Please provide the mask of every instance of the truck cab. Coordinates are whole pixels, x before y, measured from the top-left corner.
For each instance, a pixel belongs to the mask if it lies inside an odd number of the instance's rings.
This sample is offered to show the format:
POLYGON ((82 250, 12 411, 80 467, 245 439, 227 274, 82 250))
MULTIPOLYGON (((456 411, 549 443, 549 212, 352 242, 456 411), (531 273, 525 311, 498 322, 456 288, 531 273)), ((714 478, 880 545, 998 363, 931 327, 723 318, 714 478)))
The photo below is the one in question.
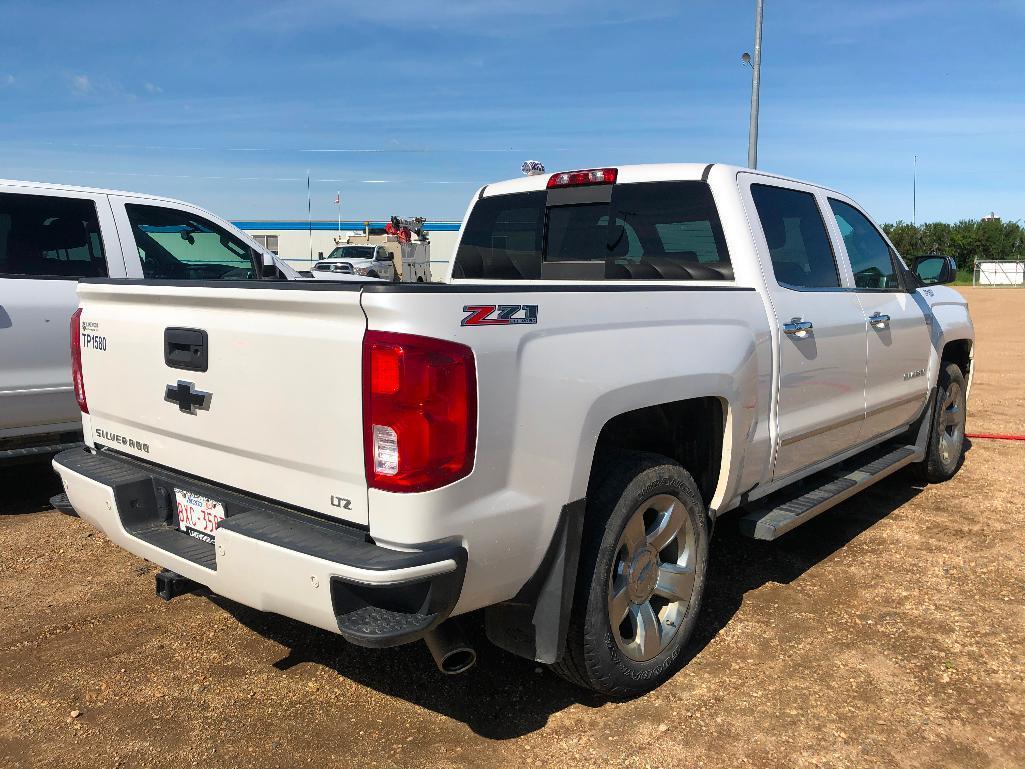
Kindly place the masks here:
POLYGON ((317 262, 311 271, 315 279, 338 279, 342 276, 353 275, 394 281, 396 277, 394 254, 383 245, 375 245, 367 243, 345 243, 335 247, 324 259, 317 262))

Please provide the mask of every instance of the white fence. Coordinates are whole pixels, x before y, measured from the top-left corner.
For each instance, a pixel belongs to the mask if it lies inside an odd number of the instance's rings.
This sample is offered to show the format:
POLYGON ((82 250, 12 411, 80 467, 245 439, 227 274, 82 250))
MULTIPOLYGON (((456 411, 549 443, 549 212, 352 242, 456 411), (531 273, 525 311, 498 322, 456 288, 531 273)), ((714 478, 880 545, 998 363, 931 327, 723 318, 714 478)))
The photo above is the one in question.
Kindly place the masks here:
POLYGON ((973 286, 1025 286, 1025 261, 976 261, 973 273, 973 286))

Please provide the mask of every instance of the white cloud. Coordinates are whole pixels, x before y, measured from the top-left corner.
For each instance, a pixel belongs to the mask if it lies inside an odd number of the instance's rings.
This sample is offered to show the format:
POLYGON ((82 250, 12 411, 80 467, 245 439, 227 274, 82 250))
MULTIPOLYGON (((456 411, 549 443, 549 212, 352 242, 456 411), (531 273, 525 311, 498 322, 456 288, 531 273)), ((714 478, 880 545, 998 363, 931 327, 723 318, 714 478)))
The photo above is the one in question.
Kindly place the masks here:
POLYGON ((442 27, 483 36, 504 36, 528 33, 533 23, 543 22, 547 28, 584 28, 658 19, 676 13, 675 0, 651 0, 638 10, 630 8, 628 13, 617 3, 600 0, 596 7, 594 0, 453 0, 435 5, 425 14, 422 0, 380 0, 370 4, 357 0, 309 0, 301 4, 275 4, 247 15, 244 25, 262 28, 271 26, 279 30, 295 31, 322 25, 325 18, 341 18, 353 23, 387 26, 397 25, 433 28, 442 27))
POLYGON ((124 100, 131 101, 139 98, 133 93, 125 90, 121 83, 104 76, 93 76, 83 73, 71 73, 67 75, 69 89, 75 96, 109 100, 124 100))
POLYGON ((77 94, 82 95, 87 95, 93 92, 93 85, 89 77, 84 74, 71 75, 70 86, 72 91, 77 94))
POLYGON ((159 86, 151 82, 145 82, 144 87, 147 92, 151 94, 158 94, 162 93, 163 89, 159 86))
POLYGON ((0 85, 7 87, 8 86, 12 86, 15 84, 16 80, 15 76, 11 74, 7 74, 0 76, 0 85))

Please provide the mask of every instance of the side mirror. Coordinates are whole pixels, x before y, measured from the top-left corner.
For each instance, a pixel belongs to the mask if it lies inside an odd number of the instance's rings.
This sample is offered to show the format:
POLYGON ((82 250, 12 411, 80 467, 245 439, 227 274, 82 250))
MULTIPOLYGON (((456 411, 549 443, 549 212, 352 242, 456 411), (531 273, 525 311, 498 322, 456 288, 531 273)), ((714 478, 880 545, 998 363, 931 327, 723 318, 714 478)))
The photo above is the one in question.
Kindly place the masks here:
POLYGON ((915 256, 913 271, 923 285, 949 284, 955 280, 957 272, 956 262, 953 257, 938 255, 915 256))

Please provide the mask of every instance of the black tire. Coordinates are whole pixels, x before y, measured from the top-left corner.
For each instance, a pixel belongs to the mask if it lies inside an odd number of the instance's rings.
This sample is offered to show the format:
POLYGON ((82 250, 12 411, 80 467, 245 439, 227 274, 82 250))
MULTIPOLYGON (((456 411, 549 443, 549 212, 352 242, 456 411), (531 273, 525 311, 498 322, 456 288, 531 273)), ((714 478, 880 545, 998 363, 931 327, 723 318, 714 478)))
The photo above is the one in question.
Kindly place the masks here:
POLYGON ((930 418, 930 431, 925 460, 915 466, 917 475, 921 481, 931 483, 943 482, 954 476, 963 464, 965 449, 966 387, 964 376, 959 367, 953 363, 942 363, 938 378, 935 403, 930 418))
MULTIPOLYGON (((706 509, 692 477, 677 463, 661 455, 639 452, 617 452, 594 470, 605 477, 593 483, 590 493, 576 589, 564 655, 551 669, 560 676, 577 685, 609 697, 628 697, 652 690, 674 675, 684 662, 682 652, 691 637, 700 608, 707 572, 709 530, 706 509), (610 618, 611 590, 614 578, 613 569, 622 557, 621 541, 628 523, 649 501, 667 495, 681 502, 689 525, 687 551, 693 546, 693 581, 689 600, 674 605, 684 614, 671 624, 675 629, 656 656, 646 661, 631 660, 622 644, 622 629, 629 622, 625 617, 614 632, 610 618)), ((668 562, 662 560, 668 551, 664 549, 656 553, 657 575, 668 562)))
POLYGON ((373 270, 368 270, 367 274, 366 272, 366 277, 375 279, 379 278, 379 276, 377 272, 373 270))

